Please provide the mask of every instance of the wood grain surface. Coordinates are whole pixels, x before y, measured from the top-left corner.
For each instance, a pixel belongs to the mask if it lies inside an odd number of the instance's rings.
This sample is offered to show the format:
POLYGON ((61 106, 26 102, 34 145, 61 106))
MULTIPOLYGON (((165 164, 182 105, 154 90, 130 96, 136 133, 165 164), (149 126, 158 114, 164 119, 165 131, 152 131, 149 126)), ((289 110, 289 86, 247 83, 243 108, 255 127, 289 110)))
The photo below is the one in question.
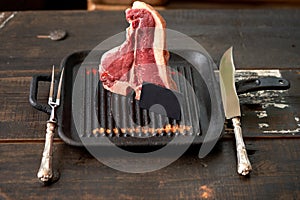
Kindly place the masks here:
POLYGON ((299 157, 300 145, 289 139, 276 140, 247 140, 246 144, 249 150, 249 158, 253 164, 253 171, 250 177, 242 177, 236 173, 234 143, 230 140, 224 140, 219 143, 210 155, 203 159, 199 159, 195 153, 186 154, 169 166, 158 171, 142 174, 131 174, 119 172, 103 165, 85 151, 79 148, 72 147, 59 143, 54 145, 55 167, 61 174, 60 180, 51 186, 45 187, 41 186, 36 177, 41 151, 44 145, 31 143, 21 144, 9 143, 0 145, 1 153, 0 165, 1 169, 0 177, 1 199, 119 199, 271 199, 300 199, 299 185, 300 164, 299 157))
MULTIPOLYGON (((184 33, 196 40, 210 53, 215 62, 218 62, 223 52, 231 46, 234 46, 234 54, 237 68, 281 68, 290 69, 299 68, 300 34, 300 10, 172 10, 160 12, 166 18, 168 28, 184 33)), ((48 70, 53 64, 58 65, 63 57, 73 52, 83 50, 90 50, 107 38, 123 31, 128 25, 123 11, 108 11, 86 12, 82 11, 38 12, 29 12, 20 12, 0 30, 0 51, 2 52, 0 56, 0 67, 1 71, 8 71, 12 67, 17 70, 24 70, 41 69, 48 70), (65 40, 57 42, 46 39, 37 39, 36 36, 40 34, 46 34, 50 31, 59 28, 64 29, 68 31, 69 37, 65 40)), ((10 76, 9 72, 3 75, 10 76)))
MULTIPOLYGON (((197 155, 198 149, 192 148, 182 157, 167 167, 154 172, 142 174, 128 174, 111 169, 96 160, 85 149, 68 146, 56 136, 54 146, 54 167, 61 172, 61 179, 51 186, 45 187, 40 184, 36 177, 43 147, 46 121, 48 116, 32 108, 28 103, 29 85, 33 74, 50 74, 52 64, 59 66, 62 58, 76 51, 89 50, 107 38, 124 30, 127 26, 123 12, 101 11, 94 12, 74 11, 44 12, 19 12, 0 29, 0 183, 0 199, 300 199, 300 193, 300 152, 300 121, 300 97, 299 93, 300 63, 300 10, 174 10, 161 12, 168 23, 168 27, 186 34, 202 44, 217 64, 224 51, 233 45, 236 64, 238 69, 279 69, 282 76, 290 81, 292 87, 287 91, 268 91, 264 93, 252 93, 248 96, 240 96, 242 112, 242 124, 245 136, 245 141, 254 170, 249 177, 241 177, 236 172, 235 147, 230 129, 227 130, 228 134, 218 143, 213 151, 205 159, 199 159, 197 155), (46 39, 37 39, 36 35, 46 33, 57 28, 68 30, 68 37, 61 41, 53 41, 46 39)), ((46 103, 49 84, 41 82, 38 101, 46 103)))

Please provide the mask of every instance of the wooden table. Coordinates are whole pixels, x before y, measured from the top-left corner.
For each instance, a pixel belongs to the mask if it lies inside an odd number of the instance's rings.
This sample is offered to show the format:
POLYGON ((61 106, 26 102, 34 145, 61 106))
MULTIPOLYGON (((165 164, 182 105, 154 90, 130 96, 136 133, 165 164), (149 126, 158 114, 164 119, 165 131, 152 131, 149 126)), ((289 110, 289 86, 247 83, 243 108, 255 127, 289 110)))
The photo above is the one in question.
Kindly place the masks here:
MULTIPOLYGON (((102 11, 90 12, 81 11, 39 12, 7 12, 0 15, 0 136, 0 199, 168 199, 300 199, 300 93, 299 87, 300 80, 300 10, 171 10, 161 12, 168 23, 168 27, 189 35, 203 45, 217 63, 225 50, 233 45, 236 64, 238 69, 248 69, 271 70, 292 82, 289 91, 270 91, 266 93, 254 93, 249 96, 241 96, 242 112, 242 121, 246 144, 253 167, 253 171, 249 177, 241 177, 236 172, 236 161, 234 139, 230 133, 221 140, 207 157, 199 159, 196 152, 192 150, 167 167, 154 172, 142 174, 132 174, 119 172, 104 165, 91 156, 86 150, 66 145, 57 136, 54 146, 54 165, 61 173, 60 180, 51 186, 45 187, 41 186, 36 177, 44 144, 45 124, 48 116, 32 108, 28 103, 29 85, 33 74, 50 74, 52 64, 58 66, 63 57, 73 52, 91 49, 105 39, 124 30, 127 25, 123 12, 102 11), (44 34, 56 28, 62 28, 68 31, 69 35, 65 40, 57 42, 46 39, 37 39, 35 35, 44 34)), ((40 102, 46 102, 49 85, 42 83, 39 98, 40 102)))

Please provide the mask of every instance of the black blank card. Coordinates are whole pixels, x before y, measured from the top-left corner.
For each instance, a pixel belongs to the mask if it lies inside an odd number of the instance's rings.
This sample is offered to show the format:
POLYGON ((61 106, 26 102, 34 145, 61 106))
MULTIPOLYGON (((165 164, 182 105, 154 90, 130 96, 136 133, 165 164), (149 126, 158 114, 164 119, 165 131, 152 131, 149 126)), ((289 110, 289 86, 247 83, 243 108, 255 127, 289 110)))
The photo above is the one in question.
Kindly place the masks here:
POLYGON ((139 106, 144 109, 146 109, 158 114, 165 115, 170 118, 172 118, 180 121, 181 119, 181 106, 183 102, 183 96, 182 94, 168 89, 151 83, 145 82, 144 82, 142 86, 141 96, 140 97, 139 106))

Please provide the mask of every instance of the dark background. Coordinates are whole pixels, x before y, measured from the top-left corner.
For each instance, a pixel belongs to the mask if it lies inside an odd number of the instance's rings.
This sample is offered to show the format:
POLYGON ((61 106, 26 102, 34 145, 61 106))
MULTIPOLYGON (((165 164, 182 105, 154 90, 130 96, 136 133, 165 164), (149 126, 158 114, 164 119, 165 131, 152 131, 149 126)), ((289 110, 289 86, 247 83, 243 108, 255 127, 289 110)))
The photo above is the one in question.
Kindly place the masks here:
MULTIPOLYGON (((0 11, 13 11, 36 10, 100 10, 124 10, 124 7, 119 7, 116 4, 117 0, 0 0, 0 11), (107 3, 110 1, 114 3, 107 3), (102 3, 104 2, 109 4, 102 3)), ((236 9, 245 8, 249 8, 253 9, 258 8, 300 8, 300 0, 145 0, 143 1, 161 2, 165 2, 159 5, 162 6, 166 9, 197 9, 206 8, 227 9, 238 8, 236 9)), ((120 2, 132 2, 135 0, 120 0, 120 2)))
POLYGON ((0 0, 0 10, 3 11, 27 10, 58 10, 83 9, 87 9, 87 1, 85 0, 0 0))

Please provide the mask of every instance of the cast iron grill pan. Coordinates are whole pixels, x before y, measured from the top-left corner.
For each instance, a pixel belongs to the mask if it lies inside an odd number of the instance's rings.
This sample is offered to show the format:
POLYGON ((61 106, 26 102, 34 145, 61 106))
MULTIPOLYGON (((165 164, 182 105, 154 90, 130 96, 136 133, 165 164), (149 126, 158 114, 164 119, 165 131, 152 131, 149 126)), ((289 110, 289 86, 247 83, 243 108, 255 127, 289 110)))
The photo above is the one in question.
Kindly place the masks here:
MULTIPOLYGON (((95 59, 87 64, 95 66, 94 70, 85 69, 84 77, 84 84, 82 84, 85 95, 84 101, 83 116, 80 127, 83 128, 78 131, 74 123, 73 115, 78 114, 76 110, 72 109, 72 93, 75 79, 79 74, 80 68, 87 55, 92 56, 88 50, 71 54, 64 59, 61 64, 61 68, 65 69, 62 92, 61 105, 57 110, 58 124, 58 133, 62 140, 68 144, 75 146, 82 146, 81 137, 107 137, 118 146, 163 146, 178 135, 198 135, 196 143, 201 142, 201 132, 206 130, 210 116, 210 100, 204 97, 208 95, 208 89, 199 73, 195 73, 191 65, 181 57, 175 54, 171 54, 169 64, 172 68, 172 76, 178 87, 178 91, 183 94, 185 99, 181 109, 183 110, 180 121, 163 116, 140 108, 133 92, 126 96, 118 95, 112 93, 104 89, 99 79, 97 68, 99 64, 99 58, 103 52, 99 52, 94 55, 95 59), (195 93, 197 99, 191 97, 187 88, 187 84, 191 85, 195 93), (97 91, 95 96, 92 96, 93 91, 97 91), (96 113, 97 118, 90 115, 96 113), (147 124, 149 128, 142 128, 147 124), (183 77, 187 82, 182 81, 183 77), (112 112, 112 106, 115 110, 112 112)), ((50 76, 39 76, 34 77, 36 82, 41 81, 48 81, 50 76)), ((50 113, 48 106, 39 105, 39 110, 50 113)), ((203 57, 203 55, 199 53, 199 56, 203 57)))

